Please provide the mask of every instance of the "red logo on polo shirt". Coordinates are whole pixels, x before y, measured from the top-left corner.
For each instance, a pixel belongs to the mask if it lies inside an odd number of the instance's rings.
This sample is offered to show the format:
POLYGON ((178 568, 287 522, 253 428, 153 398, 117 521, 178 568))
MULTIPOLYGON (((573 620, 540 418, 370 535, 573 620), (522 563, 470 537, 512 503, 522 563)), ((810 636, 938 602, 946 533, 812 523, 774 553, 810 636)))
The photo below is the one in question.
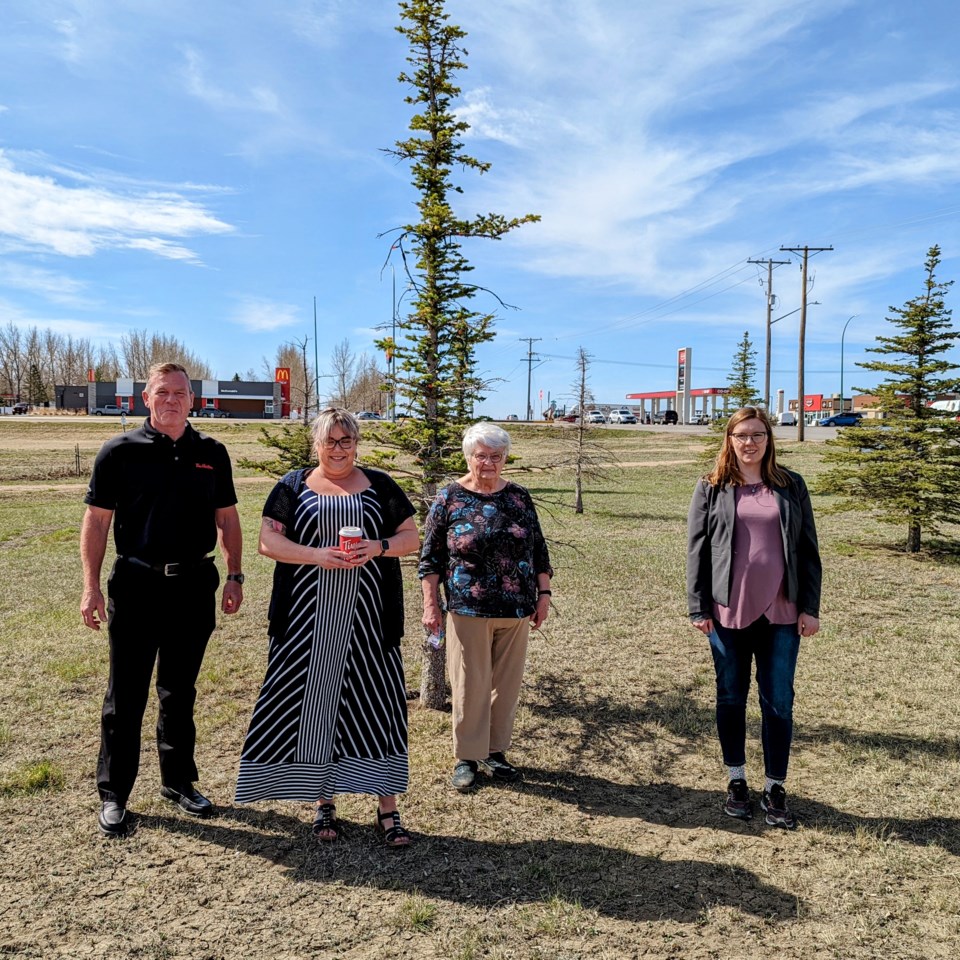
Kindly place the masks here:
POLYGON ((214 470, 213 466, 208 464, 202 463, 196 463, 195 466, 199 469, 214 470))

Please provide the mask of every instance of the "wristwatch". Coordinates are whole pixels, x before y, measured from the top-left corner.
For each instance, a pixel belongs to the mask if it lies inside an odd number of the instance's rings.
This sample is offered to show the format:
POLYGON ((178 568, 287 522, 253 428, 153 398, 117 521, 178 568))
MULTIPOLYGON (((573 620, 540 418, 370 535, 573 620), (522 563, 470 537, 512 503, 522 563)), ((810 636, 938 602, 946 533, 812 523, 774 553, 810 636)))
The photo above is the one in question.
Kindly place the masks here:
POLYGON ((389 548, 389 539, 381 539, 380 542, 381 552, 379 556, 384 556, 389 548))
POLYGON ((235 582, 242 586, 245 581, 245 575, 242 573, 238 573, 234 574, 228 574, 225 580, 235 582))

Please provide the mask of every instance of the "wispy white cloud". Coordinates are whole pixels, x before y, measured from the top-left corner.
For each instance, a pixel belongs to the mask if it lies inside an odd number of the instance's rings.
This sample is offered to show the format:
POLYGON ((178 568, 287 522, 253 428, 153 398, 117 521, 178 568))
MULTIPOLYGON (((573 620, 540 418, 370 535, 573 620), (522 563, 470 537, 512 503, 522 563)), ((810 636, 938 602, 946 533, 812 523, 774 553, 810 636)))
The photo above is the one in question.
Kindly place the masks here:
POLYGON ((346 18, 347 23, 352 21, 358 9, 355 4, 350 4, 348 11, 343 0, 298 0, 288 8, 284 17, 295 34, 315 45, 326 48, 334 48, 342 38, 342 29, 346 18))
POLYGON ((86 283, 62 273, 23 264, 6 261, 0 263, 0 287, 19 290, 39 296, 51 302, 85 309, 95 305, 93 301, 85 295, 86 283))
POLYGON ((13 248, 50 251, 67 257, 90 256, 99 250, 122 248, 145 249, 162 256, 196 261, 196 257, 184 248, 170 243, 168 238, 230 233, 234 228, 216 217, 200 204, 177 194, 148 191, 122 193, 97 186, 69 187, 50 176, 31 174, 19 168, 0 150, 0 236, 13 248))
POLYGON ((888 190, 959 181, 957 118, 938 114, 955 83, 915 71, 908 82, 820 69, 813 58, 790 56, 852 3, 821 0, 799 5, 781 0, 750 6, 731 0, 679 0, 638 5, 619 0, 564 2, 552 0, 506 0, 498 5, 471 5, 462 19, 471 36, 470 50, 482 49, 481 84, 467 89, 457 113, 493 144, 480 158, 494 160, 494 175, 469 184, 470 208, 540 213, 543 221, 510 239, 523 250, 524 267, 554 277, 575 277, 661 296, 689 284, 724 257, 749 256, 770 242, 798 214, 797 198, 882 187, 888 190), (741 223, 742 244, 728 233, 734 223, 741 223), (511 148, 497 160, 497 141, 511 148))
POLYGON ((251 332, 271 331, 303 322, 303 311, 301 307, 264 299, 251 297, 243 300, 237 307, 229 318, 231 322, 238 325, 251 332))
POLYGON ((182 52, 184 61, 181 72, 187 90, 190 94, 216 109, 220 110, 243 111, 276 115, 283 113, 279 96, 271 89, 265 85, 255 85, 239 92, 217 85, 208 79, 206 63, 200 52, 191 47, 185 47, 182 52))

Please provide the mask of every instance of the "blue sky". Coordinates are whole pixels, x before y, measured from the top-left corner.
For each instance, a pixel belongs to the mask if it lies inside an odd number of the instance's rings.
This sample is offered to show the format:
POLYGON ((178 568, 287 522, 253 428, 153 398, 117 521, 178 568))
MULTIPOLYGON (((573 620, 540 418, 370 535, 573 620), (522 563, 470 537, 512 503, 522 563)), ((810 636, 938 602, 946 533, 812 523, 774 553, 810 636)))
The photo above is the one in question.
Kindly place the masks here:
MULTIPOLYGON (((731 0, 450 0, 446 10, 468 33, 459 114, 472 124, 467 149, 494 166, 485 176, 460 175, 462 212, 539 213, 543 220, 500 241, 466 244, 476 281, 519 309, 498 310, 497 340, 480 351, 481 372, 497 380, 480 412, 523 415, 526 399, 525 337, 538 337, 533 404, 570 394, 578 346, 592 354, 591 385, 600 402, 672 385, 677 347, 693 347, 693 386, 720 386, 745 329, 756 344, 762 384, 765 296, 755 259, 784 259, 780 245, 834 246, 812 259, 806 374, 807 392, 836 392, 840 377, 840 330, 851 315, 845 341, 845 385, 870 386, 870 376, 853 366, 886 324, 887 309, 921 293, 925 253, 934 242, 943 249, 942 280, 960 276, 960 126, 953 4, 943 0, 826 0, 742 2, 731 0)), ((392 315, 390 271, 380 276, 390 241, 377 236, 415 217, 408 171, 382 151, 406 135, 410 112, 397 79, 406 51, 391 0, 203 0, 5 0, 0 38, 0 320, 99 339, 143 328, 180 337, 223 378, 260 366, 286 340, 313 337, 313 296, 317 297, 321 372, 332 347, 346 337, 355 353, 372 352, 375 329, 392 315)), ((796 396, 798 313, 774 325, 771 387, 796 396)), ((776 317, 800 306, 798 261, 775 270, 776 317)))

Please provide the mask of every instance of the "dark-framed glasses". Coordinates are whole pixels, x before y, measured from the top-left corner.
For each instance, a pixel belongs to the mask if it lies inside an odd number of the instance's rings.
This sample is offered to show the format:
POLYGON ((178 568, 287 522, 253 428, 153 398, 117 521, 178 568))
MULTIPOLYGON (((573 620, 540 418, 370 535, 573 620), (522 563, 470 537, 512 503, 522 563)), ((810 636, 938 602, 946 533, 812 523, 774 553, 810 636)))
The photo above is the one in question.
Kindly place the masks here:
POLYGON ((338 439, 331 438, 323 441, 323 447, 328 450, 339 448, 346 451, 352 450, 356 444, 356 438, 350 436, 346 436, 338 439))
POLYGON ((728 435, 737 443, 744 444, 751 441, 757 445, 767 440, 767 436, 766 432, 752 432, 750 433, 732 433, 728 435))

